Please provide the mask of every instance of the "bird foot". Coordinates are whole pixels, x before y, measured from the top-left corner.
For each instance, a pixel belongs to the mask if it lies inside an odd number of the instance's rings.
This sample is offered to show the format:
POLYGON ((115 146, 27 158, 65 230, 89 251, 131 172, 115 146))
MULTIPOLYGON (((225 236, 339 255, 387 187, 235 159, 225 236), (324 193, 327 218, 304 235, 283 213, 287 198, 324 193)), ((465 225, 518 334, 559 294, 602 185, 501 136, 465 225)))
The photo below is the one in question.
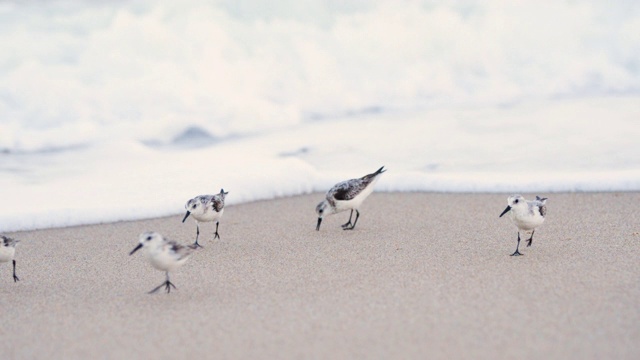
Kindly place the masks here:
POLYGON ((177 289, 174 284, 172 284, 168 279, 167 281, 150 291, 149 294, 152 294, 158 291, 160 288, 165 287, 166 292, 169 293, 170 293, 171 287, 172 287, 177 290, 177 289))
POLYGON ((532 239, 529 239, 527 245, 527 247, 530 247, 532 244, 532 239))
POLYGON ((190 247, 194 249, 199 248, 205 248, 201 245, 196 241, 196 242, 191 245, 190 247))
POLYGON ((16 282, 20 280, 14 273, 13 278, 15 283, 16 282))
POLYGON ((217 231, 214 235, 214 241, 217 237, 217 239, 220 239, 220 237, 217 231))
POLYGON ((524 254, 522 254, 517 250, 512 254, 510 255, 513 256, 521 256, 524 254))
POLYGON ((342 225, 340 226, 345 230, 349 229, 349 227, 353 228, 353 226, 351 222, 349 220, 349 222, 342 225))

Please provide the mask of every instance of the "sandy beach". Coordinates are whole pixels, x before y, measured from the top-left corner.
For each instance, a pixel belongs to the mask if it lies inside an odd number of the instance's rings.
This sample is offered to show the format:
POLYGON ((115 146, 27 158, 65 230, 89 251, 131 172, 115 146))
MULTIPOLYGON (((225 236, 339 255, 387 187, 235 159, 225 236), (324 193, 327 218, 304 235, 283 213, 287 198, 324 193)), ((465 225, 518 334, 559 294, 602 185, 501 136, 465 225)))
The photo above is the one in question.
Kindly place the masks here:
POLYGON ((516 229, 508 218, 497 218, 506 205, 505 194, 375 193, 364 203, 356 230, 344 232, 339 226, 347 220, 348 212, 326 218, 318 233, 314 208, 324 195, 315 194, 227 207, 219 229, 222 240, 212 241, 215 224, 202 224, 200 242, 205 246, 171 277, 178 290, 150 295, 146 293, 164 280, 164 274, 152 268, 142 253, 127 255, 137 244, 138 234, 150 229, 185 244, 193 242, 196 232, 194 221, 181 222, 183 214, 157 219, 5 234, 21 240, 16 252, 18 283, 12 281, 10 263, 0 264, 0 344, 3 359, 155 358, 294 359, 640 359, 640 224, 638 217, 640 193, 597 193, 539 194, 549 197, 547 220, 537 231, 532 247, 521 246, 522 257, 510 257, 516 246, 516 229))

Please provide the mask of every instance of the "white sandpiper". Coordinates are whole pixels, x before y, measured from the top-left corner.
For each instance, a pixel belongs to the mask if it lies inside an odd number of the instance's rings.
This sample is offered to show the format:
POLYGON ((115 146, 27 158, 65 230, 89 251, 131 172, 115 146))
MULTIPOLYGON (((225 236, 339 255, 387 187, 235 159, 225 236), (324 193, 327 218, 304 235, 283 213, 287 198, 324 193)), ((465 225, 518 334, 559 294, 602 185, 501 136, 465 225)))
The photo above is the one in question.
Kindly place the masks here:
POLYGON ((224 211, 224 204, 225 198, 228 193, 221 189, 219 194, 213 195, 203 195, 197 196, 189 200, 185 205, 186 213, 182 221, 184 223, 190 215, 194 218, 197 226, 197 233, 194 245, 198 247, 202 247, 198 242, 199 232, 199 222, 216 222, 216 230, 214 236, 214 240, 220 237, 218 233, 219 220, 221 219, 224 211))
POLYGON ((360 178, 347 180, 334 185, 326 194, 326 198, 317 205, 316 210, 318 217, 316 230, 319 231, 322 220, 324 216, 334 214, 347 210, 351 210, 349 221, 342 225, 343 230, 353 230, 359 217, 359 208, 362 203, 371 193, 375 184, 379 178, 379 175, 386 171, 383 166, 373 173, 364 176, 360 178), (352 225, 351 221, 354 209, 356 213, 356 217, 352 225))
POLYGON ((16 275, 16 262, 14 258, 15 254, 15 247, 19 241, 12 238, 7 237, 3 235, 0 235, 0 262, 7 262, 12 261, 13 267, 13 279, 15 283, 20 280, 16 275))
POLYGON ((517 247, 515 252, 510 256, 518 256, 523 255, 519 252, 520 234, 521 231, 527 234, 531 234, 528 240, 527 247, 531 246, 535 229, 543 223, 546 215, 546 202, 547 198, 541 198, 536 195, 536 200, 528 201, 520 195, 513 195, 508 197, 508 204, 504 211, 501 213, 500 218, 508 212, 512 220, 518 229, 517 247))
POLYGON ((174 284, 170 282, 169 276, 169 272, 175 270, 184 264, 196 247, 194 246, 184 246, 164 238, 161 234, 154 232, 146 232, 139 235, 139 244, 131 251, 129 255, 133 254, 138 250, 144 247, 147 251, 147 257, 153 267, 161 271, 165 271, 166 277, 166 281, 149 292, 149 294, 154 293, 164 286, 168 294, 171 288, 177 289, 174 284))

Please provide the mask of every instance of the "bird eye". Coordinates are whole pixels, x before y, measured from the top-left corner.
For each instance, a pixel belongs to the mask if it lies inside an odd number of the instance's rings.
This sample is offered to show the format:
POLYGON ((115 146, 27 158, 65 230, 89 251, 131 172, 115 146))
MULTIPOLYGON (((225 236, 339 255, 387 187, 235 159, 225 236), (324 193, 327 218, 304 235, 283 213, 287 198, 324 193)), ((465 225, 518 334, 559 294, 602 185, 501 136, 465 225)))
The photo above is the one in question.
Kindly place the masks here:
POLYGON ((192 204, 192 209, 195 209, 196 207, 195 203, 193 206, 192 204))
POLYGON ((149 241, 153 238, 151 236, 147 236, 146 241, 149 241))
POLYGON ((515 203, 517 204, 519 201, 519 199, 515 199, 514 202, 515 203))
POLYGON ((318 211, 320 212, 318 213, 323 213, 323 209, 322 209, 318 211))

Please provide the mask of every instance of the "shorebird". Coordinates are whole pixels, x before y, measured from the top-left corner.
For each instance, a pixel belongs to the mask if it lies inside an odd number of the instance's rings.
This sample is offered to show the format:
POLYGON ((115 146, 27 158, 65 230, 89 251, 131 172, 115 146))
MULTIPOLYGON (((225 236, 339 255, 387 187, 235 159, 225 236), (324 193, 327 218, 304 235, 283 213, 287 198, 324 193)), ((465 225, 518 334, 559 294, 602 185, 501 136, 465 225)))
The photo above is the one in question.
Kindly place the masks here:
POLYGON ((153 267, 161 271, 165 271, 166 277, 166 281, 149 292, 149 294, 154 293, 164 286, 168 294, 171 288, 177 289, 174 284, 170 282, 169 276, 169 272, 175 270, 184 264, 196 247, 197 246, 184 246, 164 238, 161 234, 154 232, 146 232, 139 235, 139 244, 128 254, 131 255, 143 247, 147 249, 147 257, 153 267))
POLYGON ((219 194, 213 195, 203 195, 197 196, 189 200, 185 205, 186 213, 182 221, 184 223, 190 215, 194 218, 197 226, 197 233, 195 242, 193 245, 200 247, 202 246, 198 243, 199 231, 199 222, 216 222, 216 230, 213 239, 220 238, 218 231, 219 221, 223 215, 225 198, 228 193, 221 189, 219 194))
POLYGON ((0 234, 0 262, 7 262, 12 261, 13 267, 13 278, 14 282, 20 281, 16 274, 16 262, 14 258, 15 254, 15 248, 19 240, 13 239, 0 234))
POLYGON ((536 200, 528 201, 520 195, 513 195, 508 197, 508 204, 504 211, 501 213, 500 217, 509 212, 510 217, 518 229, 517 247, 515 252, 510 256, 518 256, 523 255, 519 252, 520 234, 521 231, 527 234, 530 233, 531 235, 528 240, 527 247, 531 246, 535 229, 543 223, 546 215, 546 202, 547 198, 541 198, 536 195, 536 200))
POLYGON ((349 221, 342 225, 343 230, 353 230, 359 217, 359 208, 362 203, 371 193, 375 184, 379 178, 379 175, 386 171, 383 166, 375 172, 356 179, 352 179, 341 182, 333 186, 326 194, 326 198, 316 206, 316 210, 318 217, 316 230, 319 230, 324 216, 341 212, 347 210, 351 210, 349 221), (356 213, 356 218, 352 224, 351 221, 354 209, 356 213))

